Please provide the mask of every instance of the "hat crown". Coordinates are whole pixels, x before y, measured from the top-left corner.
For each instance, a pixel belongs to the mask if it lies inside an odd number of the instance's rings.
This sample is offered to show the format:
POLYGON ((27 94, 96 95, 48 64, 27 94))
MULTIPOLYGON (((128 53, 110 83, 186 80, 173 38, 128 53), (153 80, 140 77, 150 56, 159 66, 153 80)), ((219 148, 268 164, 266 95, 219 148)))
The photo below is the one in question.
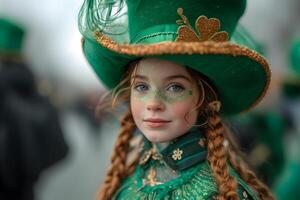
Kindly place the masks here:
POLYGON ((194 25, 196 21, 199 16, 203 15, 209 18, 216 18, 220 20, 221 30, 227 32, 230 38, 240 18, 243 14, 245 10, 246 4, 246 0, 175 0, 177 1, 161 0, 154 1, 152 0, 127 0, 128 11, 129 31, 130 42, 142 31, 156 26, 172 25, 176 25, 176 21, 181 18, 180 17, 177 12, 178 7, 184 9, 184 14, 187 18, 192 26, 194 25))

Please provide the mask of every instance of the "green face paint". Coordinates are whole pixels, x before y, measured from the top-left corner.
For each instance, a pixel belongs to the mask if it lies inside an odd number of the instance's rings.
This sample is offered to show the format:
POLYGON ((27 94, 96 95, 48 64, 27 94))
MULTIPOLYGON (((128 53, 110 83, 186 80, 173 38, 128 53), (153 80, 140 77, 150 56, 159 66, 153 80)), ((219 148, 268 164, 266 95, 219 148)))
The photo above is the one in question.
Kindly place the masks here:
POLYGON ((168 103, 172 103, 181 101, 185 101, 188 97, 192 96, 192 90, 185 90, 181 92, 171 92, 161 89, 153 89, 151 88, 146 91, 142 92, 136 91, 134 89, 133 93, 134 97, 144 102, 146 102, 150 100, 150 99, 157 98, 162 101, 168 103))

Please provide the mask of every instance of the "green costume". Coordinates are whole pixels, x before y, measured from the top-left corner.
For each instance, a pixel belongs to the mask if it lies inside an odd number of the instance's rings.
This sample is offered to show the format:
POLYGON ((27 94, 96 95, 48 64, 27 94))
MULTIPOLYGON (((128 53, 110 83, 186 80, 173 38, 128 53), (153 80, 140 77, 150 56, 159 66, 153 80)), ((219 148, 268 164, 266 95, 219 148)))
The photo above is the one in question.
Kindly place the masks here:
MULTIPOLYGON (((85 0, 79 15, 79 27, 83 37, 82 44, 83 52, 97 75, 105 86, 110 90, 117 87, 126 74, 127 66, 134 61, 141 58, 153 57, 173 62, 191 68, 207 78, 217 91, 219 99, 222 105, 220 113, 224 115, 232 115, 252 108, 263 98, 268 88, 270 80, 270 70, 267 62, 258 52, 254 51, 256 44, 245 34, 245 30, 237 23, 246 9, 246 0, 139 0, 126 0, 128 23, 122 21, 124 1, 102 0, 85 0)), ((203 135, 198 131, 192 131, 173 141, 164 149, 151 144, 146 139, 142 153, 141 162, 136 168, 135 172, 126 180, 124 180, 119 190, 115 195, 115 199, 210 199, 219 193, 206 157, 206 149, 197 143, 203 135)), ((229 165, 230 172, 239 182, 238 193, 241 199, 258 199, 257 195, 245 183, 229 165)), ((151 91, 151 95, 157 95, 161 98, 167 98, 159 91, 151 91)))
MULTIPOLYGON (((145 199, 150 200, 178 199, 183 200, 189 200, 193 199, 202 200, 211 199, 218 194, 218 189, 213 177, 210 167, 206 159, 207 153, 206 147, 199 145, 199 141, 204 141, 201 130, 195 129, 171 142, 167 147, 161 149, 144 138, 142 154, 140 162, 132 176, 125 180, 113 199, 120 200, 132 199, 141 200, 145 199)), ((238 181, 239 185, 238 190, 238 194, 241 200, 257 200, 259 199, 256 194, 237 174, 231 167, 230 172, 238 181)))

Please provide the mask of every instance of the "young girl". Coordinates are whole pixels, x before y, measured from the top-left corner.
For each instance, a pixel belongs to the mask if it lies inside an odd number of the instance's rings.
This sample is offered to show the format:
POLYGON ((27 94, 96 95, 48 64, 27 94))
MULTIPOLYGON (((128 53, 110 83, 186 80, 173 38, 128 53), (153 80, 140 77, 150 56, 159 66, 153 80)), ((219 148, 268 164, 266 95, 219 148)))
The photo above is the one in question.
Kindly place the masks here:
POLYGON ((264 58, 246 46, 254 47, 254 43, 238 31, 237 24, 244 11, 246 2, 239 0, 183 0, 173 1, 161 0, 157 1, 143 0, 116 1, 86 0, 80 12, 80 28, 84 36, 83 45, 83 52, 101 80, 112 92, 113 107, 119 102, 124 102, 128 107, 121 120, 121 130, 116 142, 107 176, 99 194, 99 199, 222 199, 274 199, 267 187, 257 179, 254 173, 249 170, 238 155, 238 150, 230 138, 230 135, 220 118, 250 109, 262 99, 269 84, 270 74, 268 65, 264 58), (125 14, 121 8, 127 7, 128 32, 115 24, 125 14), (138 145, 133 144, 134 138, 140 135, 144 136, 138 145), (127 32, 129 36, 128 45, 121 42, 127 32))

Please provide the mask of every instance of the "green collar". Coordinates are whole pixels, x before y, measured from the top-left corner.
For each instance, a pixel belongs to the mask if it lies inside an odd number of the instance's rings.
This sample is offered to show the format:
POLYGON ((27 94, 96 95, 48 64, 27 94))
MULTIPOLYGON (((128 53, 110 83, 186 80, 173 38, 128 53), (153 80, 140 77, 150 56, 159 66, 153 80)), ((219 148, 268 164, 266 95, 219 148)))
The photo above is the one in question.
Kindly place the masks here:
POLYGON ((167 147, 160 152, 158 152, 153 144, 149 140, 144 137, 144 144, 140 164, 143 166, 147 166, 148 161, 152 160, 156 160, 163 159, 169 167, 174 170, 178 171, 184 170, 201 162, 205 161, 207 154, 207 149, 205 143, 205 139, 202 130, 196 128, 191 130, 187 133, 172 141, 170 143, 167 147))

